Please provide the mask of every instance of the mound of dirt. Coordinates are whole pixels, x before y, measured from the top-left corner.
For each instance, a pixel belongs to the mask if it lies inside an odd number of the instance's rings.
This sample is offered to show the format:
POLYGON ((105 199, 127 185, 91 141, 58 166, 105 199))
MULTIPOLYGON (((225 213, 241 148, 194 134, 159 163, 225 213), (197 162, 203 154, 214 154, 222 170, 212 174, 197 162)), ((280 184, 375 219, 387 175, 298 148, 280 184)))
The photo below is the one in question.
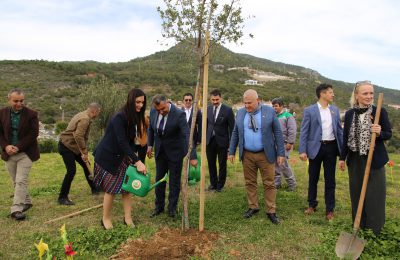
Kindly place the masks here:
POLYGON ((150 240, 137 239, 135 240, 129 240, 122 244, 116 252, 110 259, 125 259, 123 260, 136 259, 187 259, 192 256, 197 256, 209 259, 208 254, 212 247, 213 242, 218 239, 218 234, 205 231, 201 232, 197 230, 191 229, 184 232, 178 229, 163 228, 156 232, 150 240))

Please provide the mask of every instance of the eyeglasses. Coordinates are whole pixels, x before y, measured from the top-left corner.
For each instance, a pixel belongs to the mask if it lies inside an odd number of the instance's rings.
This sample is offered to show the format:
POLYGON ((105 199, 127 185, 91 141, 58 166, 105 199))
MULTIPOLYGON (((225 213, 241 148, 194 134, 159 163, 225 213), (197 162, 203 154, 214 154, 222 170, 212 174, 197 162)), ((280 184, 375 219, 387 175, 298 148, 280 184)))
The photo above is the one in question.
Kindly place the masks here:
POLYGON ((184 99, 185 102, 191 102, 193 100, 191 99, 184 99))
POLYGON ((355 84, 356 87, 363 85, 370 85, 371 83, 371 81, 367 80, 363 80, 365 81, 360 81, 356 82, 356 86, 355 84))

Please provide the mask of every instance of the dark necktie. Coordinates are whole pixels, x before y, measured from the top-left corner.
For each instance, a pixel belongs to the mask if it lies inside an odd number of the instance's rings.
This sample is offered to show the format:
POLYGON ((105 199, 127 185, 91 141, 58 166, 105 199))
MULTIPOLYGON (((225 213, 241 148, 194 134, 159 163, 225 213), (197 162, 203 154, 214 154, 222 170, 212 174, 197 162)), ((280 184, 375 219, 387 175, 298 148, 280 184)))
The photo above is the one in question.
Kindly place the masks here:
POLYGON ((159 124, 158 131, 158 135, 161 136, 163 135, 164 121, 164 116, 162 116, 162 117, 159 124))
POLYGON ((215 123, 216 119, 217 107, 218 106, 215 106, 213 112, 213 120, 215 123))

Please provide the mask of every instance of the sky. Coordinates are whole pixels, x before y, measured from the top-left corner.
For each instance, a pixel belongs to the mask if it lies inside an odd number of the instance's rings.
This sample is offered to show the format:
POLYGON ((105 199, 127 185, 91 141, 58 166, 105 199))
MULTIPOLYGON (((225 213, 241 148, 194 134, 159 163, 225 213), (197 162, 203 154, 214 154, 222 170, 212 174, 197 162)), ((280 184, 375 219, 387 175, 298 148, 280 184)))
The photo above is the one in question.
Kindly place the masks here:
MULTIPOLYGON (((239 45, 231 43, 226 45, 230 50, 280 62, 306 67, 314 70, 329 78, 353 83, 360 80, 371 80, 375 85, 400 90, 400 1, 392 0, 241 0, 241 6, 244 17, 255 16, 245 21, 243 44, 239 45), (251 33, 255 35, 253 39, 247 36, 251 33)), ((122 62, 152 54, 170 47, 160 44, 169 42, 162 38, 161 20, 156 10, 157 6, 164 6, 161 0, 0 0, 0 60, 41 59, 53 61, 78 61, 93 60, 103 62, 122 62)))

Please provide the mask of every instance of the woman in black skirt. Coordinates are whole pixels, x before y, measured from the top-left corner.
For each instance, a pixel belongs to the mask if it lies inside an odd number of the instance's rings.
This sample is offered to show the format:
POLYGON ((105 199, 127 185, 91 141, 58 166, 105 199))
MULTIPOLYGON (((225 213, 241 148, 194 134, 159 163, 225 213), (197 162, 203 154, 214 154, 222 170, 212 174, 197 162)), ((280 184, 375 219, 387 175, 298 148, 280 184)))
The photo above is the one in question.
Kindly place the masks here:
POLYGON ((113 201, 116 194, 122 194, 122 198, 124 211, 124 223, 129 226, 134 227, 131 214, 131 194, 121 190, 127 167, 131 164, 137 167, 138 172, 146 173, 146 168, 144 164, 144 159, 141 160, 137 155, 137 145, 135 145, 135 140, 143 135, 143 131, 137 131, 137 129, 145 129, 145 119, 146 97, 143 91, 139 89, 132 89, 129 93, 126 103, 112 118, 101 141, 97 146, 94 153, 95 157, 94 172, 94 183, 104 191, 103 210, 103 216, 101 222, 102 226, 106 229, 112 228, 111 211, 113 201))
POLYGON ((345 169, 345 161, 347 158, 347 163, 349 175, 349 184, 353 223, 355 218, 362 186, 371 139, 372 133, 376 133, 376 139, 368 184, 360 223, 360 227, 364 229, 372 229, 375 234, 379 234, 385 223, 386 180, 385 169, 385 165, 389 160, 387 152, 385 148, 384 141, 390 139, 392 135, 391 127, 386 110, 383 107, 380 114, 380 119, 378 124, 374 124, 374 120, 376 112, 376 108, 373 104, 374 96, 374 88, 370 81, 361 81, 356 83, 350 102, 352 108, 346 112, 344 125, 342 153, 340 157, 339 166, 341 170, 345 169))

